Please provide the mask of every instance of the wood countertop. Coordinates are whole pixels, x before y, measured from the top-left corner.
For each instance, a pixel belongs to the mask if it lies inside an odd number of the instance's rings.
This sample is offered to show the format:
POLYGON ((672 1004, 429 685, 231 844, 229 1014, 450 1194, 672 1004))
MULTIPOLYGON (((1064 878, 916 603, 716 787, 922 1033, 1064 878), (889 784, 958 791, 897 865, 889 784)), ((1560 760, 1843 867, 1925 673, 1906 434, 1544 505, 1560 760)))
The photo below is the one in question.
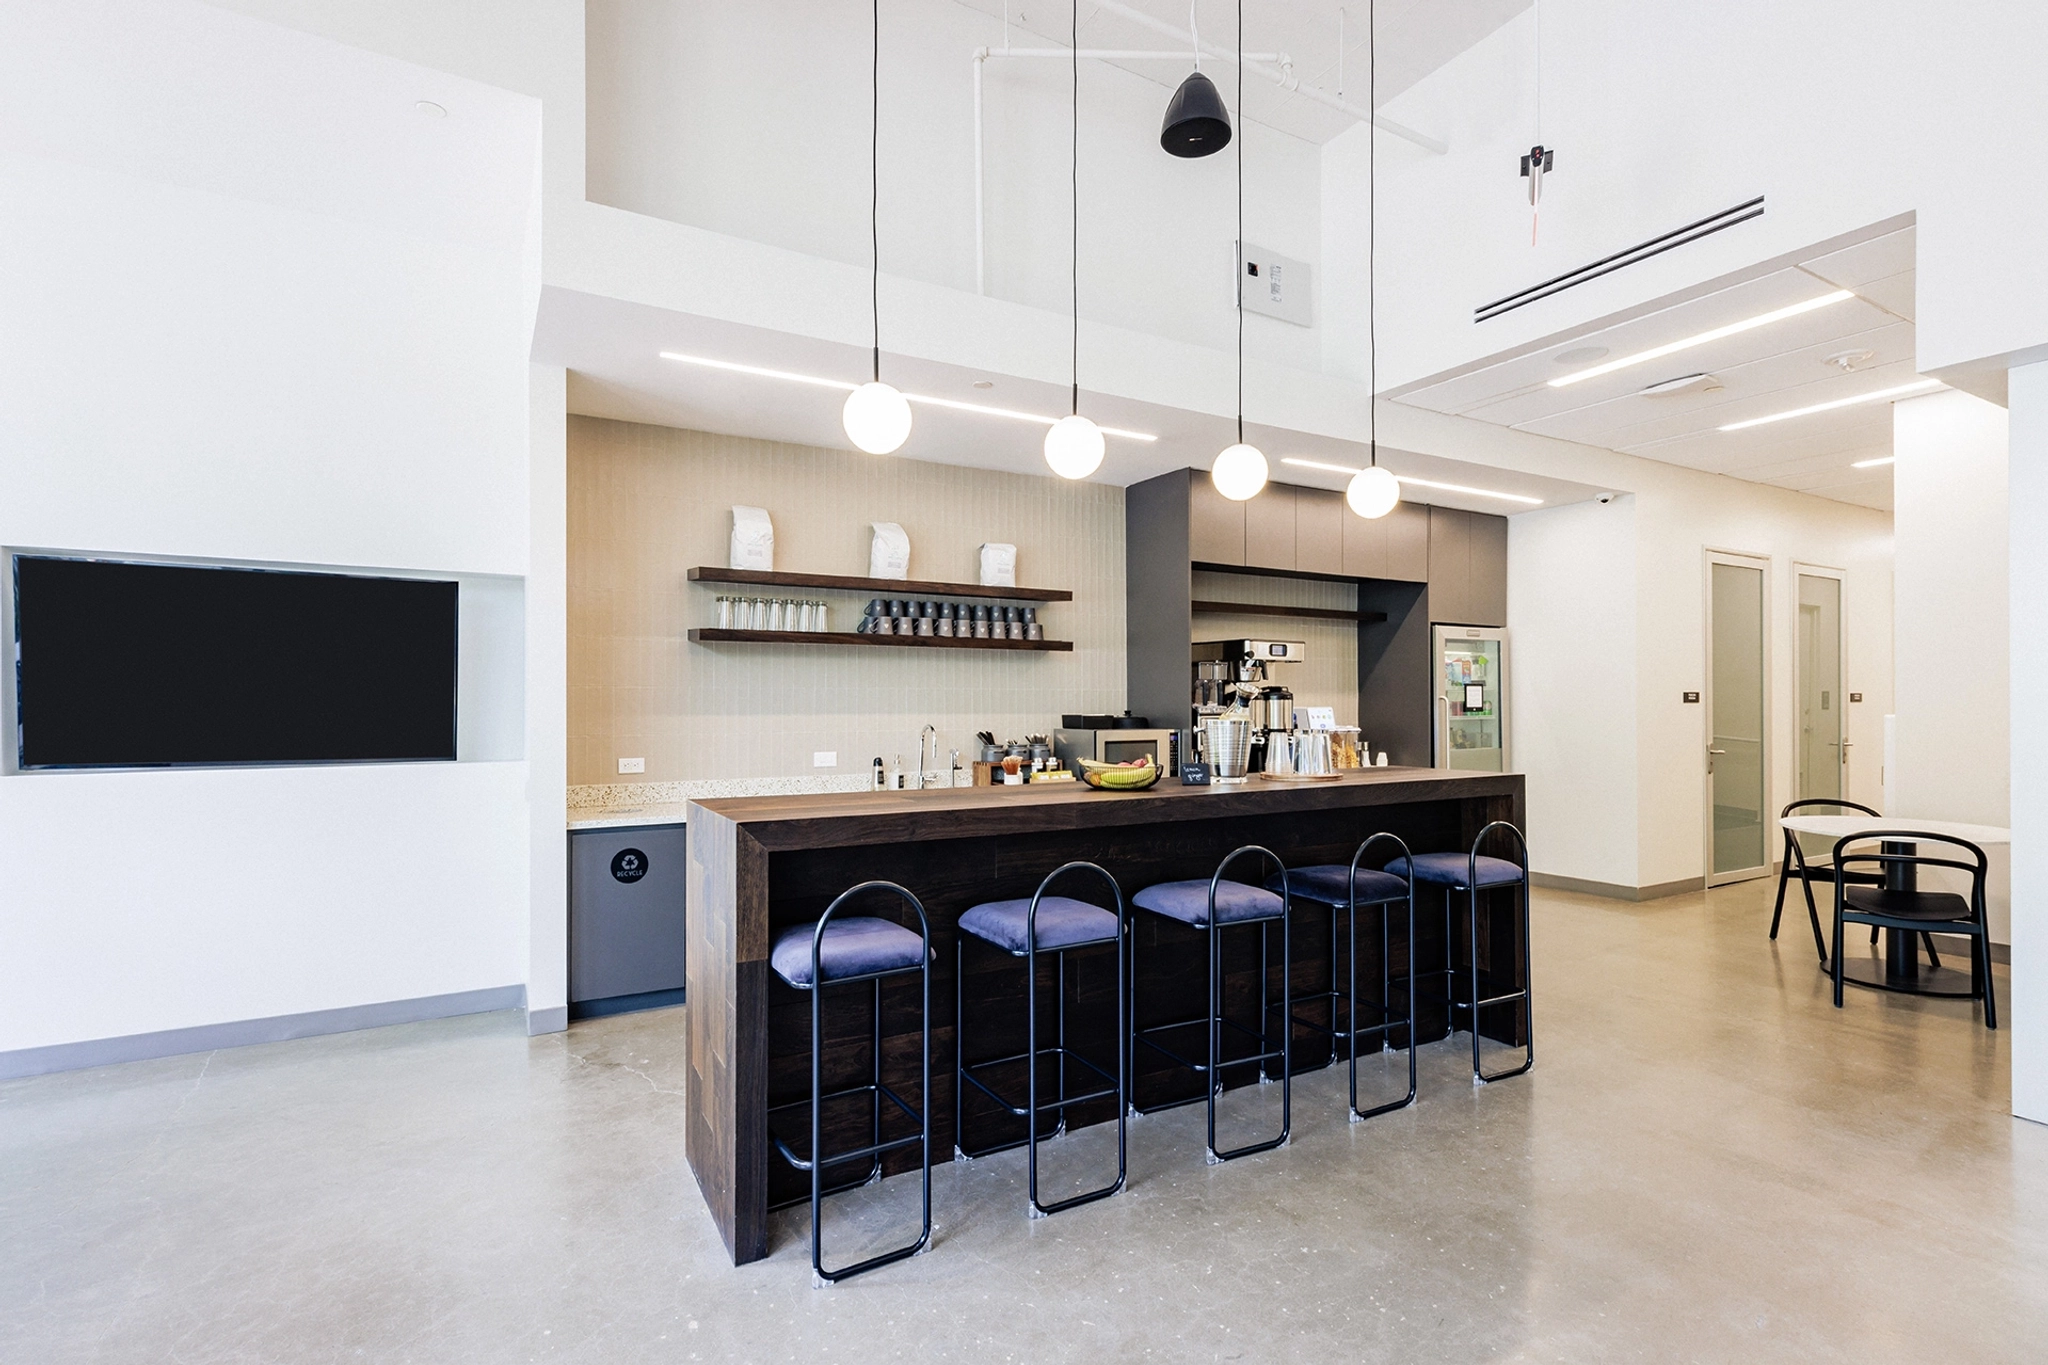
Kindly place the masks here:
POLYGON ((761 848, 772 851, 845 846, 854 843, 915 841, 1163 823, 1520 794, 1521 775, 1390 767, 1350 771, 1329 782, 1276 782, 1258 778, 1236 785, 1183 786, 1171 776, 1144 792, 1103 792, 1075 783, 717 799, 689 803, 742 828, 761 848))

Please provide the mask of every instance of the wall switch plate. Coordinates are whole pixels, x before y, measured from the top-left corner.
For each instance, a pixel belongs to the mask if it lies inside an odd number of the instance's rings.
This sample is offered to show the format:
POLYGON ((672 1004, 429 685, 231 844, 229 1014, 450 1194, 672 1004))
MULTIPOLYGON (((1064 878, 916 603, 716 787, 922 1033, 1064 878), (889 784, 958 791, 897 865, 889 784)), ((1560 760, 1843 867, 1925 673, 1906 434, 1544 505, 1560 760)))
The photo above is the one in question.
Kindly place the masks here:
POLYGON ((1686 691, 1682 693, 1682 700, 1684 704, 1698 704, 1701 699, 1701 693, 1694 691, 1686 691))
POLYGON ((1863 694, 1859 692, 1851 692, 1849 695, 1849 701, 1852 703, 1861 703, 1863 700, 1863 694))
POLYGON ((626 758, 622 757, 618 761, 618 773, 623 774, 639 774, 645 772, 645 757, 638 757, 626 758))
POLYGON ((813 755, 813 768, 835 768, 838 764, 837 751, 816 751, 813 755))
POLYGON ((1246 243, 1243 247, 1244 266, 1240 276, 1241 299, 1245 310, 1273 317, 1303 327, 1312 327, 1311 270, 1307 263, 1279 256, 1254 244, 1246 243))

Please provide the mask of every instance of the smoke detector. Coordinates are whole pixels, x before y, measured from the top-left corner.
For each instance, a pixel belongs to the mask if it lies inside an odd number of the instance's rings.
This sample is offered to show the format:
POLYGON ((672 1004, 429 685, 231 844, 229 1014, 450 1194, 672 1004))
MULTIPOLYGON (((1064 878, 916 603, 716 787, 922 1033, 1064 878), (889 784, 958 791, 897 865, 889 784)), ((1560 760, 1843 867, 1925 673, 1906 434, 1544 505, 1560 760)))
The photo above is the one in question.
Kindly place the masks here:
POLYGON ((1822 363, 1845 373, 1852 372, 1862 365, 1874 358, 1874 351, 1867 349, 1852 349, 1835 353, 1823 358, 1822 363))
POLYGON ((1637 392, 1644 396, 1665 396, 1686 393, 1715 391, 1725 387, 1716 377, 1708 373, 1700 372, 1672 378, 1648 385, 1637 392))

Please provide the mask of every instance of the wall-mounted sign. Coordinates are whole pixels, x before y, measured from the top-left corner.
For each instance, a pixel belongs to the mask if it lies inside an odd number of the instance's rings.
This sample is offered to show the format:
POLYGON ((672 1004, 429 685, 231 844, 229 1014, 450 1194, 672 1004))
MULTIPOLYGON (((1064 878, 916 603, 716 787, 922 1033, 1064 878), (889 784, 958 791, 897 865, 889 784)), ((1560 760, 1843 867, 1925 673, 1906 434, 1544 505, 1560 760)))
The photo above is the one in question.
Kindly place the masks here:
POLYGON ((610 865, 611 875, 619 882, 629 884, 636 882, 645 876, 649 867, 647 855, 641 850, 636 848, 627 848, 619 851, 612 859, 610 865))

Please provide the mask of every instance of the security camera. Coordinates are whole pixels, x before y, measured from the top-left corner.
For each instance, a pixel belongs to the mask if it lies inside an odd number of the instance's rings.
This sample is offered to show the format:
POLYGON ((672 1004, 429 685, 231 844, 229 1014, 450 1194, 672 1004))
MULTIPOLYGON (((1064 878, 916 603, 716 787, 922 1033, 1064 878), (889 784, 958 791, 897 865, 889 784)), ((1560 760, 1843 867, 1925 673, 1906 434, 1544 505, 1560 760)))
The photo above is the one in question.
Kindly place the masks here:
POLYGON ((1603 505, 1611 503, 1614 499, 1615 495, 1610 492, 1606 493, 1602 493, 1597 496, 1597 501, 1603 505))

